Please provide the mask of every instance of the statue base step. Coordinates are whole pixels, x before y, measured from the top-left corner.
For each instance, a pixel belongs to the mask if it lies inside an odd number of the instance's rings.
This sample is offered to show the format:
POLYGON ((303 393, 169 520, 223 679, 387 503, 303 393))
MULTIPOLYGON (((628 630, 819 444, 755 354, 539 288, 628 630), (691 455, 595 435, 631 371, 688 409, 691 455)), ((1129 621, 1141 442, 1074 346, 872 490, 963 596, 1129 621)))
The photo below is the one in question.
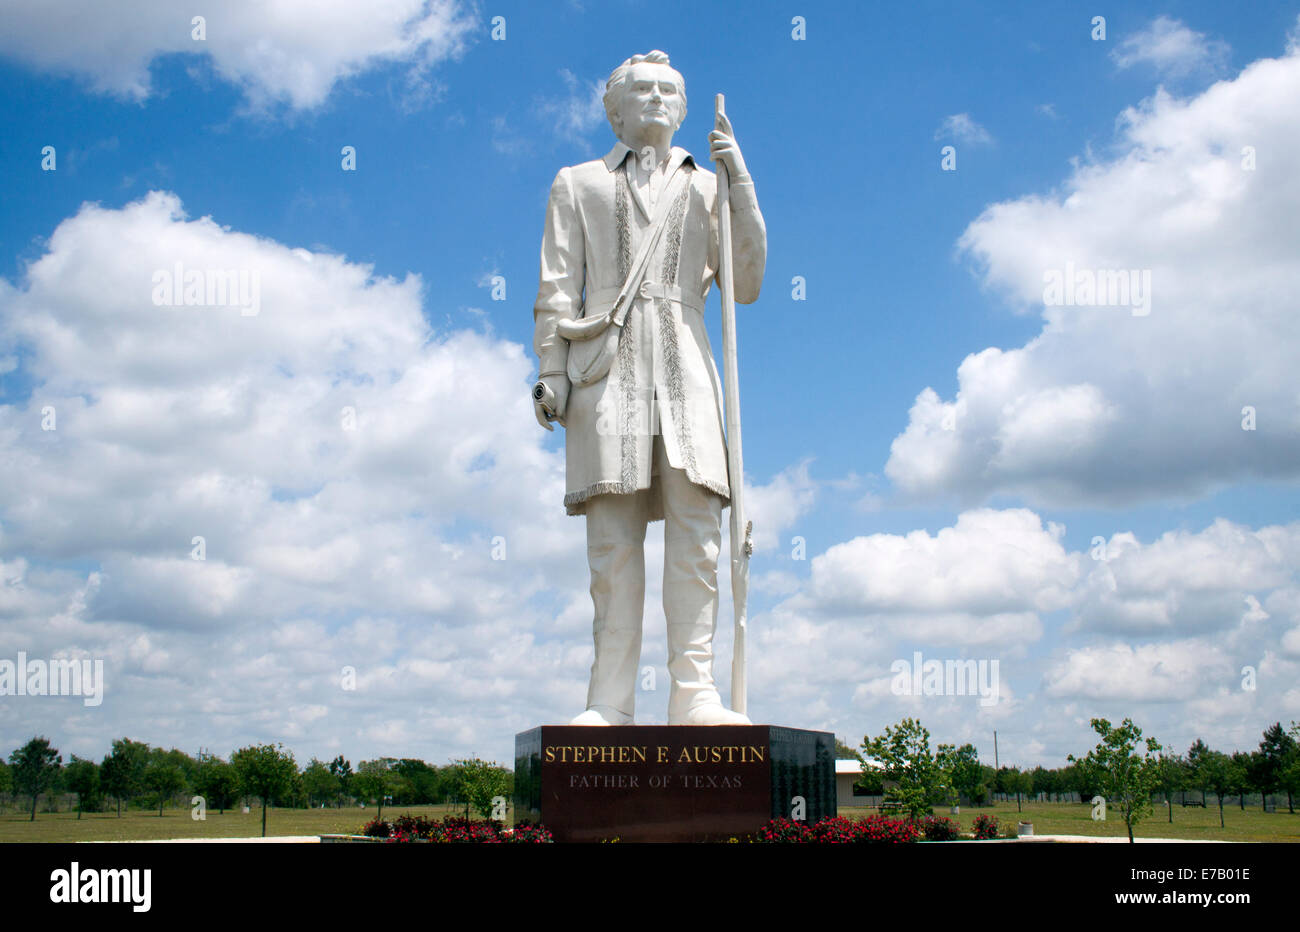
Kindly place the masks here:
POLYGON ((516 818, 544 823, 558 842, 670 842, 723 841, 751 834, 771 818, 802 816, 809 824, 836 813, 835 744, 834 734, 769 725, 683 726, 634 725, 601 727, 542 725, 516 735, 514 794, 516 818))

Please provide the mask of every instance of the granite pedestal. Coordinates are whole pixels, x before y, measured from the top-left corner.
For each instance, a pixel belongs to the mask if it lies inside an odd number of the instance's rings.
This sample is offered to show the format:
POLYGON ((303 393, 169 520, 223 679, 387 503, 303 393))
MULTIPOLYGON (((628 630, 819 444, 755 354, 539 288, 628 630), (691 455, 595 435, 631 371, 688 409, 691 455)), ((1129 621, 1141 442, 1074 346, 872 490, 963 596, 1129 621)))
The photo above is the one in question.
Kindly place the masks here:
POLYGON ((623 842, 722 841, 752 833, 771 818, 790 817, 795 797, 803 797, 807 822, 836 814, 834 734, 768 725, 720 726, 665 726, 645 725, 590 727, 539 726, 516 736, 515 817, 544 823, 558 842, 594 842, 617 839, 623 842))

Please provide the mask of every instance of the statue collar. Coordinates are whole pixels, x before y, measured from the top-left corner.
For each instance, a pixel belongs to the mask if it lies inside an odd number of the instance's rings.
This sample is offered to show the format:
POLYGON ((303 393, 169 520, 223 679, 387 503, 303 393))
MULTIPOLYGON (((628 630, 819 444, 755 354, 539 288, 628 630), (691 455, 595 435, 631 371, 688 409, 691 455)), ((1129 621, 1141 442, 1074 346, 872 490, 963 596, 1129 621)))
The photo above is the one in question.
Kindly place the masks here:
MULTIPOLYGON (((634 151, 621 140, 616 143, 614 147, 603 159, 605 165, 608 171, 613 172, 624 164, 628 154, 634 151)), ((668 172, 670 176, 683 162, 690 161, 693 167, 695 163, 693 157, 689 152, 679 146, 671 146, 670 151, 668 172)))

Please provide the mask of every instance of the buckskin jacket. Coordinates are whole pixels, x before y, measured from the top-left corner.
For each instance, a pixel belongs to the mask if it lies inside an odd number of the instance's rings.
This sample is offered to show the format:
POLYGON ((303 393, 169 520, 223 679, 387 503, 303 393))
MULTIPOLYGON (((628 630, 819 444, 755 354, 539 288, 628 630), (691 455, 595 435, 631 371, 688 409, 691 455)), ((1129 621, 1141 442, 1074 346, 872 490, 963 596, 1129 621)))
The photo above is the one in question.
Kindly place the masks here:
MULTIPOLYGON (((668 208, 667 224, 621 332, 608 376, 587 386, 572 382, 566 409, 566 512, 571 515, 585 514, 586 502, 595 495, 653 489, 650 510, 652 520, 664 517, 658 483, 651 484, 654 433, 661 432, 670 465, 685 471, 690 480, 729 500, 728 470, 723 423, 722 389, 702 314, 718 265, 716 174, 698 165, 686 150, 672 146, 667 173, 688 172, 688 184, 666 182, 660 199, 678 191, 668 208)), ((612 305, 652 224, 650 206, 628 176, 635 153, 621 142, 603 158, 559 170, 550 192, 541 251, 540 283, 535 308, 534 346, 542 374, 565 372, 570 352, 583 353, 598 340, 570 344, 556 333, 557 320, 605 313, 612 305)), ((748 305, 758 298, 766 261, 766 233, 750 178, 733 179, 730 190, 735 300, 748 305)))

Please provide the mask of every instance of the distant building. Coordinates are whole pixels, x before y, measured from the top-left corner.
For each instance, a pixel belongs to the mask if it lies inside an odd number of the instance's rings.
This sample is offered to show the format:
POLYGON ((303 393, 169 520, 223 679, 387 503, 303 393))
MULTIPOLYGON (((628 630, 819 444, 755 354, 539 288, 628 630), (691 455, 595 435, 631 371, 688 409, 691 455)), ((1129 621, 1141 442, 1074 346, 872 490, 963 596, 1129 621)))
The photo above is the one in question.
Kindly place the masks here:
MULTIPOLYGON (((879 806, 881 798, 877 793, 869 795, 862 789, 855 787, 863 772, 863 764, 857 760, 841 759, 835 761, 836 769, 837 806, 841 808, 850 807, 879 806)), ((883 763, 868 757, 865 761, 867 767, 877 770, 884 770, 883 763)))

